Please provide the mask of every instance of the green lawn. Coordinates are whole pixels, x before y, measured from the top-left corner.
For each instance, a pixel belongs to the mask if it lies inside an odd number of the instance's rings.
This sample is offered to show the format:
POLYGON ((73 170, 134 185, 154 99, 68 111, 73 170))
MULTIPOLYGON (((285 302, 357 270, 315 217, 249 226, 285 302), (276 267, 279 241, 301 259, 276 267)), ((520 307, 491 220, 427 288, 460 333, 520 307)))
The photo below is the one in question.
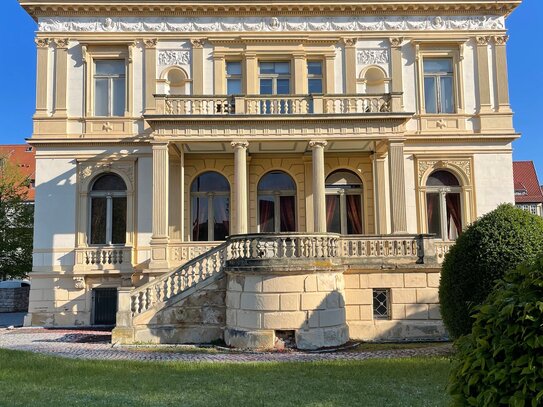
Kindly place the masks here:
POLYGON ((445 406, 450 402, 445 390, 450 361, 445 358, 421 358, 348 362, 293 363, 216 364, 204 363, 87 361, 64 359, 21 352, 0 350, 0 406, 97 406, 101 405, 122 406, 303 406, 445 406))

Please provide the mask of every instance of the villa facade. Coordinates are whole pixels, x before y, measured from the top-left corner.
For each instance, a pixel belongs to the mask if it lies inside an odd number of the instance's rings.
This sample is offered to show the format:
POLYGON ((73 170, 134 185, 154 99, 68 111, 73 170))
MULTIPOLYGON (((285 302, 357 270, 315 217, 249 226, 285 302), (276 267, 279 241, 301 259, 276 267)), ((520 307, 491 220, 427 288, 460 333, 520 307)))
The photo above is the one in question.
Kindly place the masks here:
POLYGON ((293 336, 301 349, 331 346, 353 339, 440 338, 446 336, 440 317, 438 299, 440 263, 453 241, 469 223, 504 202, 514 202, 511 144, 518 136, 513 127, 508 91, 505 19, 520 0, 442 1, 224 1, 69 1, 19 0, 37 23, 37 99, 31 143, 36 149, 36 216, 33 272, 28 325, 62 326, 115 324, 114 342, 205 342, 222 339, 232 347, 273 347, 280 338, 293 336))

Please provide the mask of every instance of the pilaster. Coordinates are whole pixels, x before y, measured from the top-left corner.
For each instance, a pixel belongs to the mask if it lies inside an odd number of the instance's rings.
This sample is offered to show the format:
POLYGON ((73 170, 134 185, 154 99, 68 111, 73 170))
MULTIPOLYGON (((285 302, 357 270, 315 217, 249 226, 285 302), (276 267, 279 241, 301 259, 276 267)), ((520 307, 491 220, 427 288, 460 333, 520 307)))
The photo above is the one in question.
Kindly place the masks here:
POLYGON ((391 140, 389 143, 389 162, 390 184, 391 225, 393 234, 403 233, 407 232, 406 200, 405 187, 404 152, 404 140, 391 140))
POLYGON ((499 111, 501 112, 510 113, 511 111, 509 99, 508 76, 506 48, 506 43, 509 37, 505 35, 494 37, 495 52, 494 51, 497 85, 497 95, 499 111))
POLYGON ((388 233, 388 216, 386 200, 386 166, 387 150, 386 149, 377 150, 371 157, 373 164, 373 172, 374 170, 373 178, 374 186, 375 208, 375 219, 376 221, 375 230, 377 234, 384 235, 388 233))
MULTIPOLYGON (((403 93, 403 79, 402 56, 402 51, 401 49, 403 41, 403 38, 399 37, 389 38, 391 49, 391 93, 403 93)), ((403 111, 403 95, 399 97, 400 106, 394 106, 393 111, 395 112, 399 111, 403 111)))
POLYGON ((308 146, 312 149, 313 175, 313 200, 314 222, 314 231, 317 233, 325 233, 327 228, 326 219, 326 207, 325 184, 324 150, 327 144, 327 142, 323 140, 319 140, 315 141, 310 141, 308 146))
POLYGON ((214 72, 214 94, 219 95, 226 94, 227 90, 225 80, 226 70, 225 59, 224 55, 220 55, 214 54, 213 56, 214 72))
POLYGON ((47 97, 49 89, 48 78, 49 52, 50 40, 47 38, 36 38, 35 41, 37 48, 37 71, 36 94, 36 108, 35 117, 43 117, 47 116, 47 97))
POLYGON ((233 234, 248 234, 248 218, 247 195, 247 150, 249 143, 245 141, 233 141, 231 144, 234 149, 234 189, 236 220, 235 226, 233 234))
POLYGON ((145 114, 153 113, 156 108, 155 99, 153 95, 156 93, 156 82, 157 74, 156 70, 157 60, 157 51, 156 47, 157 43, 157 39, 144 39, 145 77, 145 114))
POLYGON ((157 143, 152 145, 153 161, 153 182, 152 189, 153 193, 152 220, 152 237, 151 242, 152 252, 151 256, 150 269, 168 269, 168 255, 167 251, 169 226, 168 208, 169 200, 169 149, 167 143, 157 143))
POLYGON ((301 53, 299 54, 294 54, 294 79, 295 77, 294 86, 294 94, 308 94, 307 81, 307 63, 305 54, 301 53))
POLYGON ((488 48, 490 37, 488 36, 477 36, 476 39, 477 60, 478 70, 477 74, 478 76, 478 85, 479 107, 479 113, 491 112, 492 108, 491 104, 490 91, 489 71, 488 48))
POLYGON ((325 85, 325 93, 332 94, 336 93, 335 84, 335 55, 325 55, 325 78, 326 76, 325 85))
POLYGON ((258 73, 257 59, 255 54, 245 54, 245 73, 244 71, 245 78, 245 82, 246 94, 250 95, 253 94, 257 94, 259 91, 257 83, 258 73))
POLYGON ((355 94, 357 90, 356 73, 356 48, 357 38, 344 38, 343 40, 345 52, 345 59, 344 63, 345 69, 345 92, 348 94, 355 94))
POLYGON ((61 118, 67 118, 67 68, 69 39, 65 38, 66 39, 55 39, 54 42, 56 44, 55 57, 55 96, 54 117, 61 118))
POLYGON ((203 95, 204 85, 204 65, 203 67, 204 60, 203 51, 204 43, 204 39, 192 39, 191 42, 193 47, 192 58, 192 65, 193 87, 193 95, 203 95))

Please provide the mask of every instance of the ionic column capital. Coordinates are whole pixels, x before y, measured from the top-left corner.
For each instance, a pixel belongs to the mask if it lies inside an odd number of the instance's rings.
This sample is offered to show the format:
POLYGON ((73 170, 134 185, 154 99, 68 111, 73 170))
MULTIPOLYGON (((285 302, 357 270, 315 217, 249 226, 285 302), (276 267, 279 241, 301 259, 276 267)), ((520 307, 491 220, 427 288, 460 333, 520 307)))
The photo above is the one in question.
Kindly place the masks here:
POLYGON ((389 40, 391 47, 395 48, 401 46, 403 42, 403 37, 390 37, 389 40))
POLYGON ((54 38, 53 41, 58 49, 67 49, 69 44, 69 39, 67 38, 54 38))
POLYGON ((249 145, 249 143, 248 142, 243 140, 244 141, 232 141, 231 144, 232 148, 236 149, 240 148, 247 149, 249 145))
POLYGON ((155 38, 147 38, 143 40, 146 49, 147 48, 156 48, 156 47, 158 40, 155 38))
POLYGON ((313 140, 309 142, 309 147, 312 149, 319 148, 323 148, 327 146, 327 141, 325 140, 313 140))
POLYGON ((35 38, 34 41, 38 48, 48 48, 51 41, 49 38, 35 38))

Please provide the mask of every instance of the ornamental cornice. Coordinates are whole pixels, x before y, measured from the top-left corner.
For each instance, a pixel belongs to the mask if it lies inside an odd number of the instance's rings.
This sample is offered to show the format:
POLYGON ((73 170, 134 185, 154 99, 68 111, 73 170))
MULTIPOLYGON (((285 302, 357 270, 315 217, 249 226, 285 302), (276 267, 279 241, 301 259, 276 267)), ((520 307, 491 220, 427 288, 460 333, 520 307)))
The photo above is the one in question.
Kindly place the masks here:
MULTIPOLYGON (((487 30, 505 30, 505 18, 501 16, 482 15, 476 16, 372 16, 350 16, 296 17, 216 17, 143 17, 139 18, 127 17, 41 17, 38 22, 38 32, 102 32, 106 33, 125 32, 152 33, 184 32, 189 33, 219 33, 223 32, 252 33, 267 32, 271 33, 292 32, 351 32, 422 31, 487 30)), ((346 38, 346 45, 350 45, 356 38, 346 38)))
POLYGON ((423 185, 423 182, 430 172, 440 169, 452 169, 466 181, 470 183, 472 171, 471 159, 418 159, 418 171, 419 185, 423 185))
POLYGON ((49 47, 50 41, 50 39, 48 38, 35 38, 34 40, 37 47, 40 48, 45 48, 49 47))
POLYGON ((136 16, 163 15, 179 16, 184 15, 231 16, 258 15, 266 14, 307 16, 318 15, 364 15, 387 14, 403 15, 416 14, 440 14, 451 15, 466 14, 470 15, 475 14, 507 15, 511 12, 520 4, 520 0, 437 1, 433 0, 422 1, 396 0, 364 1, 355 0, 331 1, 315 1, 307 0, 272 2, 260 0, 224 1, 219 0, 195 1, 156 0, 152 1, 104 1, 72 0, 68 2, 36 0, 20 0, 21 4, 33 18, 55 15, 82 15, 132 15, 136 16))

